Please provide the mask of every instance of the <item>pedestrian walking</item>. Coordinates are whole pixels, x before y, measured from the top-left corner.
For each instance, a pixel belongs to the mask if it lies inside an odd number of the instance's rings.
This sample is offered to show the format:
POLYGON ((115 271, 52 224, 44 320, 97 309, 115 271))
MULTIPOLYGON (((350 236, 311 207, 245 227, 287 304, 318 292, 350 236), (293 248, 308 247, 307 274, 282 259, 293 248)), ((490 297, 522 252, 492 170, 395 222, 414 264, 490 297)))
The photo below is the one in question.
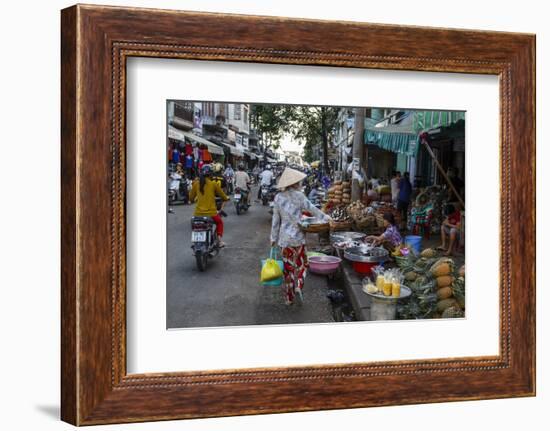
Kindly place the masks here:
POLYGON ((302 291, 307 270, 308 264, 306 252, 306 238, 299 225, 303 211, 307 211, 323 221, 331 220, 328 216, 315 207, 300 190, 302 180, 306 177, 305 173, 289 168, 285 168, 276 186, 281 190, 276 196, 274 200, 271 235, 271 243, 272 247, 276 245, 280 246, 284 267, 283 272, 284 276, 283 291, 286 305, 292 304, 297 294, 303 300, 303 295, 302 291))
POLYGON ((399 195, 399 186, 401 178, 401 174, 400 171, 394 171, 392 174, 392 178, 390 182, 391 187, 391 191, 392 201, 395 206, 397 206, 398 199, 399 195))
POLYGON ((402 214, 402 223, 407 227, 408 208, 410 203, 412 192, 412 186, 409 177, 409 172, 405 172, 399 183, 399 192, 398 197, 397 208, 402 214))

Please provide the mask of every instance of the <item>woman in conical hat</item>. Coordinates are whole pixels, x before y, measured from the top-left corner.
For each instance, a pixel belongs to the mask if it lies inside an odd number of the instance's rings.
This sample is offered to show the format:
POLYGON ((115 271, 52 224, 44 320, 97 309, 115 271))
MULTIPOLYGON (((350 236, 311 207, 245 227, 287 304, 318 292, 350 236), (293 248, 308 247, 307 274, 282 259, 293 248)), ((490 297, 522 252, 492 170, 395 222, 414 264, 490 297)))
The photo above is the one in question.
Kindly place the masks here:
POLYGON ((300 190, 302 180, 306 177, 305 173, 286 167, 279 179, 277 186, 281 191, 277 194, 274 200, 271 235, 271 246, 278 245, 281 249, 284 266, 284 281, 283 285, 286 305, 292 304, 297 294, 303 302, 302 290, 304 286, 304 280, 308 264, 306 255, 305 236, 300 227, 299 223, 303 212, 308 211, 320 220, 328 221, 330 218, 314 206, 300 190))

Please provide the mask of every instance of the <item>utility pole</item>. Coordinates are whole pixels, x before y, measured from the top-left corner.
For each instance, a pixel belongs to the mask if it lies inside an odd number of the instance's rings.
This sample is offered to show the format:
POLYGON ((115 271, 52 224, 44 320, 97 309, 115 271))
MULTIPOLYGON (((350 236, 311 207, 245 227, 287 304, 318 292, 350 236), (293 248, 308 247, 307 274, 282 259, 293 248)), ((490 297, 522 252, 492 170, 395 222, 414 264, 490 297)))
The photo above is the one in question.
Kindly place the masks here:
POLYGON ((360 200, 362 196, 362 188, 359 183, 360 170, 363 165, 364 161, 364 124, 366 112, 366 108, 355 108, 355 128, 352 152, 353 158, 351 197, 352 201, 360 200))

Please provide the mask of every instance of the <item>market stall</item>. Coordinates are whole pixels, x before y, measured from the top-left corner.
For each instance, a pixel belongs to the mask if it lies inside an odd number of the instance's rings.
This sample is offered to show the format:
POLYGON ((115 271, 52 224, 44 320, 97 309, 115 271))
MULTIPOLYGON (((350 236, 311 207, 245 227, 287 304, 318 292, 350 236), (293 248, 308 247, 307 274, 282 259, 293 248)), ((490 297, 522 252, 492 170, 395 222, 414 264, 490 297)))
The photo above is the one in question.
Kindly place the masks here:
MULTIPOLYGON (((370 320, 444 318, 463 317, 465 312, 465 274, 462 257, 445 257, 441 251, 430 248, 421 249, 421 237, 406 234, 414 232, 409 230, 403 231, 403 243, 393 249, 386 248, 369 244, 369 236, 381 234, 384 230, 384 214, 392 213, 397 225, 401 220, 401 214, 392 203, 380 198, 367 203, 360 201, 350 201, 349 196, 350 186, 349 182, 337 180, 328 189, 322 210, 332 218, 330 223, 317 223, 309 218, 304 227, 305 232, 314 233, 326 239, 330 237, 328 252, 342 259, 340 265, 342 269, 349 268, 363 284, 363 294, 368 296, 371 305, 370 320), (388 279, 385 289, 380 280, 382 276, 388 279), (393 291, 388 288, 393 283, 393 291)), ((442 207, 448 203, 436 187, 435 189, 424 191, 421 199, 417 199, 411 212, 419 217, 423 208, 429 208, 433 223, 439 228, 442 218, 442 207)), ((380 196, 387 194, 381 190, 380 196)))

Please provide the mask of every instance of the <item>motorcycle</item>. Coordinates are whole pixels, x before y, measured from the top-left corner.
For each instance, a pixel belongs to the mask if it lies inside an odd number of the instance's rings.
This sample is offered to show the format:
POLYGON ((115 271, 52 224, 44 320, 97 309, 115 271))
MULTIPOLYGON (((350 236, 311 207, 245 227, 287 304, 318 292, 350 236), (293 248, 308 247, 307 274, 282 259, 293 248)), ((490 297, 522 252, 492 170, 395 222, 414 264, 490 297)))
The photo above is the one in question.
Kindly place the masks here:
POLYGON ((191 245, 196 262, 197 267, 199 271, 204 272, 206 269, 209 259, 215 257, 219 254, 220 248, 217 237, 215 224, 211 217, 196 216, 191 219, 192 228, 191 245))
POLYGON ((239 215, 243 212, 248 210, 249 206, 248 201, 248 193, 250 193, 246 190, 243 190, 237 187, 235 190, 234 199, 234 203, 236 210, 237 215, 239 215))
POLYGON ((226 193, 230 194, 233 193, 234 183, 234 177, 229 175, 224 175, 224 177, 226 185, 226 193))
POLYGON ((263 184, 265 185, 261 185, 261 192, 260 194, 262 203, 265 207, 269 202, 272 202, 278 190, 272 185, 267 185, 263 184))
POLYGON ((169 205, 179 200, 183 201, 184 203, 188 203, 188 195, 189 197, 188 186, 189 188, 188 180, 181 175, 175 172, 170 175, 170 182, 168 191, 168 195, 169 205))

